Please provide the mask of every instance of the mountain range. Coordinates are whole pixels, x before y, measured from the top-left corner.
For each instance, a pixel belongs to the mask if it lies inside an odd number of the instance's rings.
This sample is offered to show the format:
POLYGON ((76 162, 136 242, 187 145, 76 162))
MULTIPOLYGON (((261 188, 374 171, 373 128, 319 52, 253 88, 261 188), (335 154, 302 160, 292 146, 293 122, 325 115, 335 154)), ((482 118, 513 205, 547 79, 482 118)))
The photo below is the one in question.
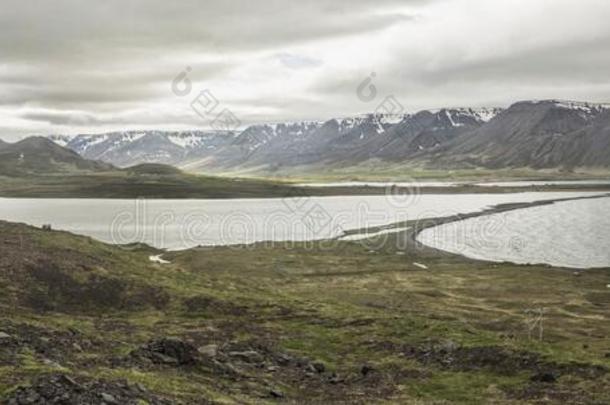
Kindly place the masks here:
POLYGON ((334 165, 346 167, 369 161, 395 163, 428 168, 565 168, 570 169, 579 167, 610 168, 610 105, 552 100, 518 102, 507 108, 446 108, 401 115, 370 114, 353 117, 316 121, 253 125, 237 132, 207 131, 168 132, 164 131, 129 131, 93 135, 85 134, 74 136, 54 135, 49 138, 89 159, 104 161, 122 167, 142 163, 159 163, 170 164, 193 172, 249 170, 265 172, 296 168, 304 169, 334 165))

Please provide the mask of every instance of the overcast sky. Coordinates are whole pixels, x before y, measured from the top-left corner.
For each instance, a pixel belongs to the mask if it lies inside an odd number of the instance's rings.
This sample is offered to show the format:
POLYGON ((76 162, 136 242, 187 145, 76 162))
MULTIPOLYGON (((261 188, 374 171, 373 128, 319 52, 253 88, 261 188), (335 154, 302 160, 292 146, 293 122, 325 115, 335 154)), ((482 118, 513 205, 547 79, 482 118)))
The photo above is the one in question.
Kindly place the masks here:
POLYGON ((610 0, 259 0, 179 1, 155 0, 67 1, 3 0, 0 15, 0 138, 11 141, 27 135, 59 133, 70 134, 129 129, 206 129, 217 113, 229 108, 244 126, 250 123, 308 119, 316 120, 374 111, 385 97, 394 95, 407 111, 448 106, 505 106, 517 100, 554 98, 610 102, 610 0), (219 103, 213 111, 197 115, 190 104, 206 88, 219 103), (180 96, 172 92, 172 80, 189 67, 190 93, 180 96), (372 73, 376 96, 372 97, 366 85, 359 98, 357 88, 372 73))

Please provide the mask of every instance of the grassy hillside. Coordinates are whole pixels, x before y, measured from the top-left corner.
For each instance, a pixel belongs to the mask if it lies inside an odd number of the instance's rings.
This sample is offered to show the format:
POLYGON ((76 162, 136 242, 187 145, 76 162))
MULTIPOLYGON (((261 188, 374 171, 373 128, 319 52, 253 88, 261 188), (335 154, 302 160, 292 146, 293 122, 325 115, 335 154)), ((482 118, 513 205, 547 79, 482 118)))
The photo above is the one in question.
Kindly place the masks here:
POLYGON ((84 159, 75 152, 62 147, 43 137, 31 137, 12 144, 4 144, 4 146, 0 146, 0 175, 18 177, 26 175, 41 175, 62 174, 78 172, 95 172, 111 170, 112 166, 108 164, 84 159))
POLYGON ((171 173, 169 168, 161 173, 144 173, 139 169, 135 172, 127 169, 96 173, 43 176, 30 176, 17 178, 5 177, 0 177, 0 196, 7 197, 85 198, 219 198, 276 197, 289 195, 295 191, 290 187, 276 182, 260 180, 245 180, 178 173, 171 173))
POLYGON ((418 180, 467 181, 530 180, 573 180, 601 178, 607 180, 610 176, 610 171, 603 169, 583 169, 568 171, 550 169, 546 170, 537 170, 529 168, 518 168, 493 170, 489 169, 471 169, 437 170, 414 166, 408 162, 397 163, 393 164, 386 162, 371 160, 358 165, 342 166, 338 165, 298 166, 278 172, 268 171, 245 171, 226 171, 221 174, 282 179, 305 182, 332 181, 409 181, 418 180))
POLYGON ((412 246, 397 251, 396 239, 380 244, 339 243, 328 246, 328 242, 207 248, 164 254, 169 264, 152 264, 147 258, 155 252, 142 246, 119 248, 62 232, 47 231, 1 222, 0 230, 0 306, 0 402, 46 392, 49 387, 92 404, 110 396, 119 403, 267 403, 291 401, 362 403, 500 403, 607 403, 610 399, 610 323, 607 318, 610 307, 610 274, 607 269, 581 272, 544 267, 481 263, 412 246), (539 327, 528 328, 534 316, 527 311, 545 308, 541 340, 539 327))

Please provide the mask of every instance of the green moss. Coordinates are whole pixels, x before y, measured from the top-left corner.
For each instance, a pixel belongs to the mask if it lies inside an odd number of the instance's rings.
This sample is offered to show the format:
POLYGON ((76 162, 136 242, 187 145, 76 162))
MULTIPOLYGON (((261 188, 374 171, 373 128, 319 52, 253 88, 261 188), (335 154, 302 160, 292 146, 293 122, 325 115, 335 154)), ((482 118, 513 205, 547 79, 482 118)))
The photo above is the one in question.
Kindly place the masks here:
MULTIPOLYGON (((559 363, 579 362, 610 367, 606 337, 610 335, 610 325, 605 321, 609 305, 603 300, 588 300, 610 283, 608 269, 583 272, 577 278, 572 272, 544 267, 481 263, 453 256, 418 256, 416 251, 400 257, 388 250, 372 254, 358 244, 345 244, 328 251, 318 245, 270 246, 200 249, 166 254, 173 264, 159 267, 148 263, 148 249, 126 250, 62 232, 44 232, 29 227, 0 223, 0 236, 23 235, 32 262, 43 256, 81 284, 87 282, 89 274, 113 278, 132 286, 147 286, 164 290, 171 299, 160 309, 151 305, 80 309, 57 306, 54 311, 39 313, 18 300, 32 288, 42 288, 39 280, 16 277, 5 268, 0 268, 0 280, 13 290, 1 299, 0 326, 34 325, 48 334, 74 332, 84 351, 78 352, 67 343, 60 371, 84 373, 93 378, 125 379, 141 383, 154 392, 185 401, 203 397, 226 403, 262 401, 259 395, 275 385, 294 397, 310 392, 327 401, 342 387, 300 379, 283 370, 268 374, 265 367, 248 367, 238 379, 205 367, 200 370, 161 368, 146 371, 110 361, 122 358, 151 339, 171 335, 200 345, 259 344, 279 351, 324 362, 329 370, 343 376, 357 376, 363 364, 372 364, 387 377, 384 397, 363 398, 400 403, 416 400, 426 403, 446 401, 461 403, 509 402, 504 392, 524 385, 531 370, 518 371, 516 376, 503 376, 485 369, 468 372, 445 370, 435 364, 425 364, 403 355, 402 349, 447 340, 466 347, 496 346, 517 351, 529 351, 559 363), (543 341, 528 339, 526 309, 547 307, 543 341), (190 310, 185 302, 197 296, 210 305, 190 310), (424 261, 430 268, 425 271, 412 267, 412 261, 424 261)), ((13 366, 1 351, 8 364, 0 366, 0 390, 9 390, 37 375, 58 370, 41 361, 43 355, 25 347, 13 366)), ((578 382, 592 392, 608 389, 607 379, 578 382)), ((0 244, 3 258, 22 260, 23 253, 9 250, 10 243, 0 244)), ((562 380, 556 386, 569 391, 572 387, 562 380)), ((363 384, 348 389, 368 389, 363 384)))

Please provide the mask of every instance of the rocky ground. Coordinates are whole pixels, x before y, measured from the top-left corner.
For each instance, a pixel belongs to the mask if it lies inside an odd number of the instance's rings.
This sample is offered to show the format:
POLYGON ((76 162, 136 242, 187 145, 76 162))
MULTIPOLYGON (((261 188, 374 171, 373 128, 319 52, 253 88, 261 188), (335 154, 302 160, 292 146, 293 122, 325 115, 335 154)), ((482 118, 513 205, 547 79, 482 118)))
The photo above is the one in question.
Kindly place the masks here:
POLYGON ((368 403, 606 404, 610 402, 610 288, 609 269, 575 272, 569 269, 482 263, 411 246, 398 249, 392 239, 381 245, 342 242, 331 247, 318 243, 205 248, 162 255, 170 264, 151 263, 147 258, 154 250, 139 246, 119 248, 74 235, 0 221, 0 404, 49 404, 368 403), (533 315, 543 309, 543 323, 533 315))

